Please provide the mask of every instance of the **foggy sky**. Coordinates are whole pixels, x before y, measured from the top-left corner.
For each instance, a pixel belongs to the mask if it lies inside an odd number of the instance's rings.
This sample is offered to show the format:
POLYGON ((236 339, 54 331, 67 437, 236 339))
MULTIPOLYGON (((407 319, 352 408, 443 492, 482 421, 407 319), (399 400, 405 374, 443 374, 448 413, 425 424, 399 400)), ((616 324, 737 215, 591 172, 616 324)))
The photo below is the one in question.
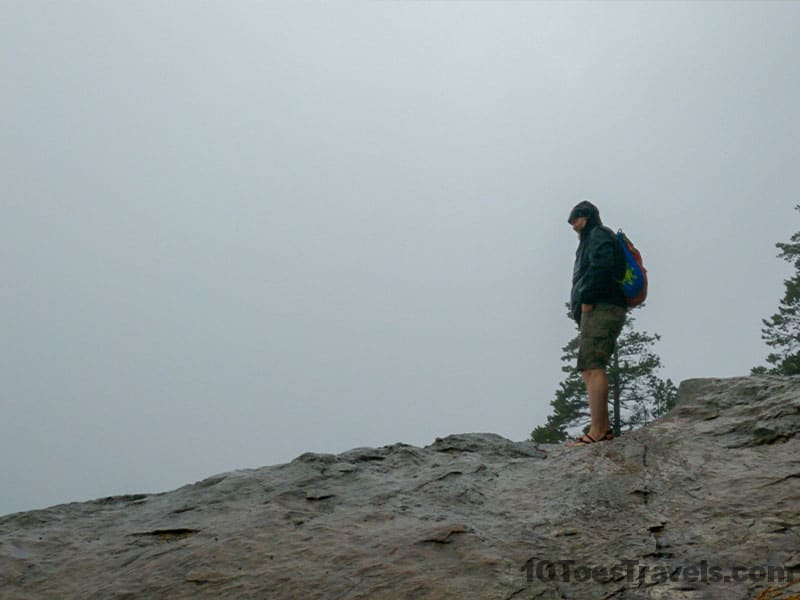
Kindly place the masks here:
POLYGON ((745 376, 768 352, 760 338, 760 320, 775 311, 790 267, 775 257, 775 245, 800 228, 797 166, 800 161, 800 5, 796 3, 529 3, 75 2, 5 1, 0 4, 0 258, 3 278, 0 410, 0 514, 121 493, 164 491, 219 472, 289 461, 304 451, 333 452, 399 442, 423 445, 452 432, 491 431, 519 441, 545 420, 561 374, 560 350, 576 332, 565 311, 577 238, 565 221, 573 204, 589 198, 611 228, 623 227, 643 253, 650 277, 649 303, 635 314, 638 328, 661 334, 662 378, 745 376))

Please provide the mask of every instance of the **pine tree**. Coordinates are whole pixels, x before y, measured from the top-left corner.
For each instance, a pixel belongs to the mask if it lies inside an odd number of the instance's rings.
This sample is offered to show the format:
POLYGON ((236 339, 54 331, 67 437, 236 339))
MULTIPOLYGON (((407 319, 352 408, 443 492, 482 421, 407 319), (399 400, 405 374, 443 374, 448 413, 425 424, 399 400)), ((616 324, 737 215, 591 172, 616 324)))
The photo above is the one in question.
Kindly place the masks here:
MULTIPOLYGON (((610 393, 610 416, 616 436, 624 429, 629 430, 642 426, 669 411, 674 404, 677 389, 670 379, 662 380, 655 374, 662 366, 660 357, 652 351, 652 346, 661 339, 659 334, 635 331, 633 325, 635 319, 629 315, 618 340, 615 352, 607 369, 610 393)), ((567 376, 560 384, 551 403, 553 411, 545 424, 537 427, 531 433, 531 440, 541 443, 556 443, 564 441, 569 435, 570 430, 588 431, 589 419, 588 399, 583 381, 576 367, 579 339, 576 335, 562 350, 562 370, 567 376)))
POLYGON ((588 399, 580 373, 575 368, 575 363, 577 356, 579 339, 576 335, 562 350, 563 354, 561 360, 564 364, 560 369, 567 374, 566 379, 559 383, 559 388, 555 393, 555 398, 550 402, 554 412, 548 416, 546 424, 536 427, 531 434, 531 440, 542 443, 555 443, 565 440, 568 434, 567 429, 577 422, 582 423, 589 421, 588 399))
MULTIPOLYGON (((766 374, 791 375, 800 374, 800 230, 792 235, 789 243, 777 243, 776 246, 779 250, 778 257, 794 265, 795 272, 792 277, 784 281, 785 293, 779 304, 778 311, 768 319, 762 319, 762 338, 773 351, 768 354, 766 360, 770 367, 756 367, 751 370, 753 374, 766 374)), ((794 209, 800 211, 800 204, 794 209)))

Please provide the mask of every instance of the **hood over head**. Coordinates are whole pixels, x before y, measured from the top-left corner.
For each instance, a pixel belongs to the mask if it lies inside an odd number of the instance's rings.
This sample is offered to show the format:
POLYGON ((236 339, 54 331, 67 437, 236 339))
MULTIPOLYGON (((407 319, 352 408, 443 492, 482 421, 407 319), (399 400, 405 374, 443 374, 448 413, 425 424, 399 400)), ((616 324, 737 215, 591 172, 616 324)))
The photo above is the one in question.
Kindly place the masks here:
POLYGON ((595 205, 588 201, 581 201, 571 211, 568 218, 568 222, 570 223, 575 219, 579 217, 587 217, 587 230, 598 225, 602 225, 598 208, 595 205))

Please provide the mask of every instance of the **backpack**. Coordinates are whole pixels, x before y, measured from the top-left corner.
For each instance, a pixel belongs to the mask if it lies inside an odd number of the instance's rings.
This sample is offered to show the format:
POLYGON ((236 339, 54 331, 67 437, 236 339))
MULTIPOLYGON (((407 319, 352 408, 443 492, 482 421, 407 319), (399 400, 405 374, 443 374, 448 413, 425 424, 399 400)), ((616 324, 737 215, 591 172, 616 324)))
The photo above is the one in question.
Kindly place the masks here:
POLYGON ((623 278, 619 281, 628 305, 633 308, 640 305, 646 300, 648 284, 647 277, 647 272, 643 264, 641 254, 622 230, 618 229, 616 236, 618 241, 623 251, 626 269, 623 278))

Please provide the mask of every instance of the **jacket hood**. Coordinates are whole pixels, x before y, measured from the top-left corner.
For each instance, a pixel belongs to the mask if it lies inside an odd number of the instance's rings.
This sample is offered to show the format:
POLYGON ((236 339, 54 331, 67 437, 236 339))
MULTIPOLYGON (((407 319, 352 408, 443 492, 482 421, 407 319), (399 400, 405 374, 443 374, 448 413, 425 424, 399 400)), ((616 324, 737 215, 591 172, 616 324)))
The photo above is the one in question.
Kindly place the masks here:
POLYGON ((593 228, 599 225, 602 225, 598 208, 589 201, 581 201, 571 211, 568 218, 568 222, 570 222, 576 218, 581 217, 587 217, 587 223, 586 227, 582 233, 586 233, 593 228))

